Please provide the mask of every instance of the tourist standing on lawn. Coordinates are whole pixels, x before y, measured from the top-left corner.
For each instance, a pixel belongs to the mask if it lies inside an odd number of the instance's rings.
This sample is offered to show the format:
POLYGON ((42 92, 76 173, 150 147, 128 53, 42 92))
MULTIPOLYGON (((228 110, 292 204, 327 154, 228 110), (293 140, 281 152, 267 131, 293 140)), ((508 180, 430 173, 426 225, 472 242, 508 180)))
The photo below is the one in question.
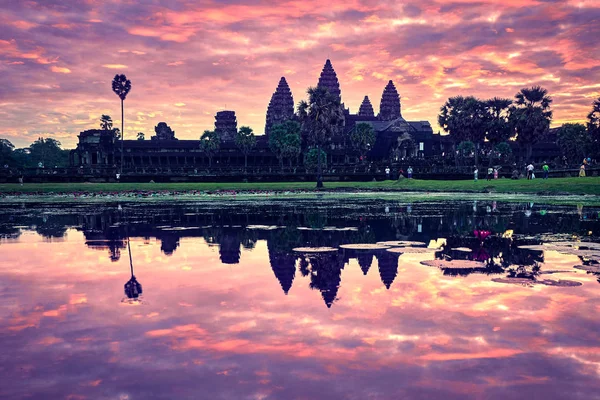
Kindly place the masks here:
POLYGON ((548 179, 549 169, 549 165, 548 167, 547 163, 544 163, 543 168, 542 166, 543 172, 543 179, 548 179))
POLYGON ((474 182, 477 182, 478 180, 478 169, 479 168, 475 167, 474 172, 474 182))
POLYGON ((487 170, 487 181, 491 181, 491 180, 493 176, 493 168, 491 167, 490 166, 487 170))
POLYGON ((582 164, 580 168, 579 175, 579 177, 584 177, 586 176, 585 169, 585 164, 582 164))
POLYGON ((386 175, 386 179, 389 180, 390 178, 390 168, 388 167, 386 167, 385 171, 386 175))
POLYGON ((494 180, 497 180, 498 179, 498 175, 499 173, 498 168, 494 168, 493 172, 494 176, 494 180))
POLYGON ((411 166, 409 166, 407 170, 408 178, 411 179, 412 179, 413 170, 411 166))
POLYGON ((534 166, 530 163, 527 167, 527 179, 530 180, 532 179, 532 176, 534 172, 534 166))

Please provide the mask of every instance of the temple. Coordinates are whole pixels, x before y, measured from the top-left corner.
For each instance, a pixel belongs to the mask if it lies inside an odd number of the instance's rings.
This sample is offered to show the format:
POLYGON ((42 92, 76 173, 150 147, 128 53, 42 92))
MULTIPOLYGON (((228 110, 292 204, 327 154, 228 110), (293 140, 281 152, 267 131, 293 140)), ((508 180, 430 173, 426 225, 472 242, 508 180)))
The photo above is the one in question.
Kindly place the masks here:
MULTIPOLYGON (((246 165, 258 174, 277 170, 280 163, 269 147, 268 137, 274 126, 289 120, 296 120, 293 95, 285 77, 281 77, 267 106, 264 132, 256 132, 256 145, 247 156, 234 144, 239 123, 234 110, 218 111, 215 116, 214 129, 220 136, 220 147, 216 154, 208 154, 203 151, 198 140, 177 140, 175 133, 166 122, 159 122, 155 129, 155 135, 148 140, 123 140, 124 162, 123 169, 126 175, 158 175, 190 177, 195 175, 218 174, 222 176, 232 171, 240 171, 246 165)), ((431 165, 428 159, 432 157, 440 158, 451 151, 453 145, 448 137, 433 133, 431 124, 427 121, 408 121, 402 116, 400 95, 393 81, 389 80, 382 91, 378 114, 374 109, 369 97, 365 96, 356 114, 352 114, 343 102, 342 104, 344 119, 338 133, 324 149, 327 155, 327 168, 331 172, 355 167, 363 161, 352 147, 350 137, 357 123, 366 123, 372 126, 377 139, 365 155, 369 165, 407 167, 408 163, 413 164, 431 165)), ((96 129, 80 132, 78 145, 70 154, 71 165, 98 175, 121 165, 121 146, 113 131, 96 129)), ((326 89, 342 101, 342 93, 339 80, 330 60, 326 60, 316 85, 326 89)), ((539 147, 545 156, 554 156, 556 144, 545 149, 540 142, 534 146, 534 154, 539 147)), ((293 173, 304 171, 302 157, 296 157, 293 163, 289 161, 293 173)), ((303 139, 302 152, 307 152, 308 141, 303 139)))

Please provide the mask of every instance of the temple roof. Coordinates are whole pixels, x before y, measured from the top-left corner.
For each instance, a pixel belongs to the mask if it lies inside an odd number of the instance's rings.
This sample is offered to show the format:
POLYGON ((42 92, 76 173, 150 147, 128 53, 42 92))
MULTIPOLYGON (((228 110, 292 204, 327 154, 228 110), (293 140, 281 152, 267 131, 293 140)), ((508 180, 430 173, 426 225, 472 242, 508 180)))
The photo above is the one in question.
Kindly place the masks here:
POLYGON ((375 116, 373 108, 368 96, 365 96, 361 105, 359 109, 358 116, 374 117, 375 116))
POLYGON ((320 76, 317 86, 326 88, 332 94, 336 96, 341 100, 341 92, 339 82, 337 76, 329 59, 327 59, 320 76))
POLYGON ((390 80, 386 86, 383 92, 380 105, 380 109, 379 118, 382 120, 387 121, 395 119, 401 116, 401 110, 400 97, 392 80, 390 80))
POLYGON ((269 134, 272 126, 284 122, 293 118, 294 114, 294 102, 292 94, 285 77, 281 77, 281 78, 275 92, 273 94, 269 103, 266 116, 265 134, 269 134))

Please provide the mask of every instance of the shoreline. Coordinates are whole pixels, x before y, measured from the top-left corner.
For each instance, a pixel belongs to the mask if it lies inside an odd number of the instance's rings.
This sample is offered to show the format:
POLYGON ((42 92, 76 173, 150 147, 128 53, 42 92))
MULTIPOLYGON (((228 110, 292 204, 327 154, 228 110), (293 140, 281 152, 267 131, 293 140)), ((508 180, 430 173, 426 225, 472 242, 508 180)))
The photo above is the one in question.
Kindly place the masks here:
POLYGON ((200 192, 170 192, 166 191, 148 192, 135 191, 112 193, 99 192, 54 194, 52 193, 0 196, 0 205, 9 205, 17 203, 61 204, 76 203, 113 203, 196 202, 200 203, 213 202, 240 202, 251 201, 265 203, 281 201, 353 201, 367 201, 371 200, 392 201, 405 203, 455 201, 492 201, 546 204, 551 205, 582 205, 600 207, 600 196, 592 195, 518 193, 452 192, 402 191, 331 190, 327 191, 251 191, 234 192, 230 191, 200 192))

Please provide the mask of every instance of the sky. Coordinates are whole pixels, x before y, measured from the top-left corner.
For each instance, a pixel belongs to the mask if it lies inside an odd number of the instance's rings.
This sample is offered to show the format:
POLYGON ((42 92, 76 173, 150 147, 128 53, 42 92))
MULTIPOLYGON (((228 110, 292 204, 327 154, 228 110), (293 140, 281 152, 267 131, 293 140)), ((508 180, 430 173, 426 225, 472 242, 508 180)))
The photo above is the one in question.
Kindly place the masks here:
POLYGON ((67 148, 75 147, 80 131, 99 127, 99 116, 107 113, 120 126, 120 103, 110 86, 115 74, 126 74, 133 86, 125 102, 125 139, 143 131, 148 139, 160 121, 168 123, 180 139, 198 139, 204 130, 214 128, 214 114, 220 110, 235 110, 239 126, 251 126, 258 135, 264 132, 266 108, 281 76, 286 76, 296 103, 305 98, 306 89, 316 84, 325 60, 330 58, 340 81, 343 102, 354 114, 366 94, 378 113, 381 95, 388 80, 393 80, 402 98, 402 115, 408 120, 429 120, 437 132, 437 111, 448 97, 460 95, 513 97, 523 87, 540 85, 548 89, 553 100, 554 126, 567 122, 583 122, 594 99, 600 97, 600 47, 595 38, 600 37, 600 0, 430 0, 385 0, 193 1, 157 0, 0 0, 0 136, 11 140, 17 147, 26 146, 40 136, 56 138, 67 148))

